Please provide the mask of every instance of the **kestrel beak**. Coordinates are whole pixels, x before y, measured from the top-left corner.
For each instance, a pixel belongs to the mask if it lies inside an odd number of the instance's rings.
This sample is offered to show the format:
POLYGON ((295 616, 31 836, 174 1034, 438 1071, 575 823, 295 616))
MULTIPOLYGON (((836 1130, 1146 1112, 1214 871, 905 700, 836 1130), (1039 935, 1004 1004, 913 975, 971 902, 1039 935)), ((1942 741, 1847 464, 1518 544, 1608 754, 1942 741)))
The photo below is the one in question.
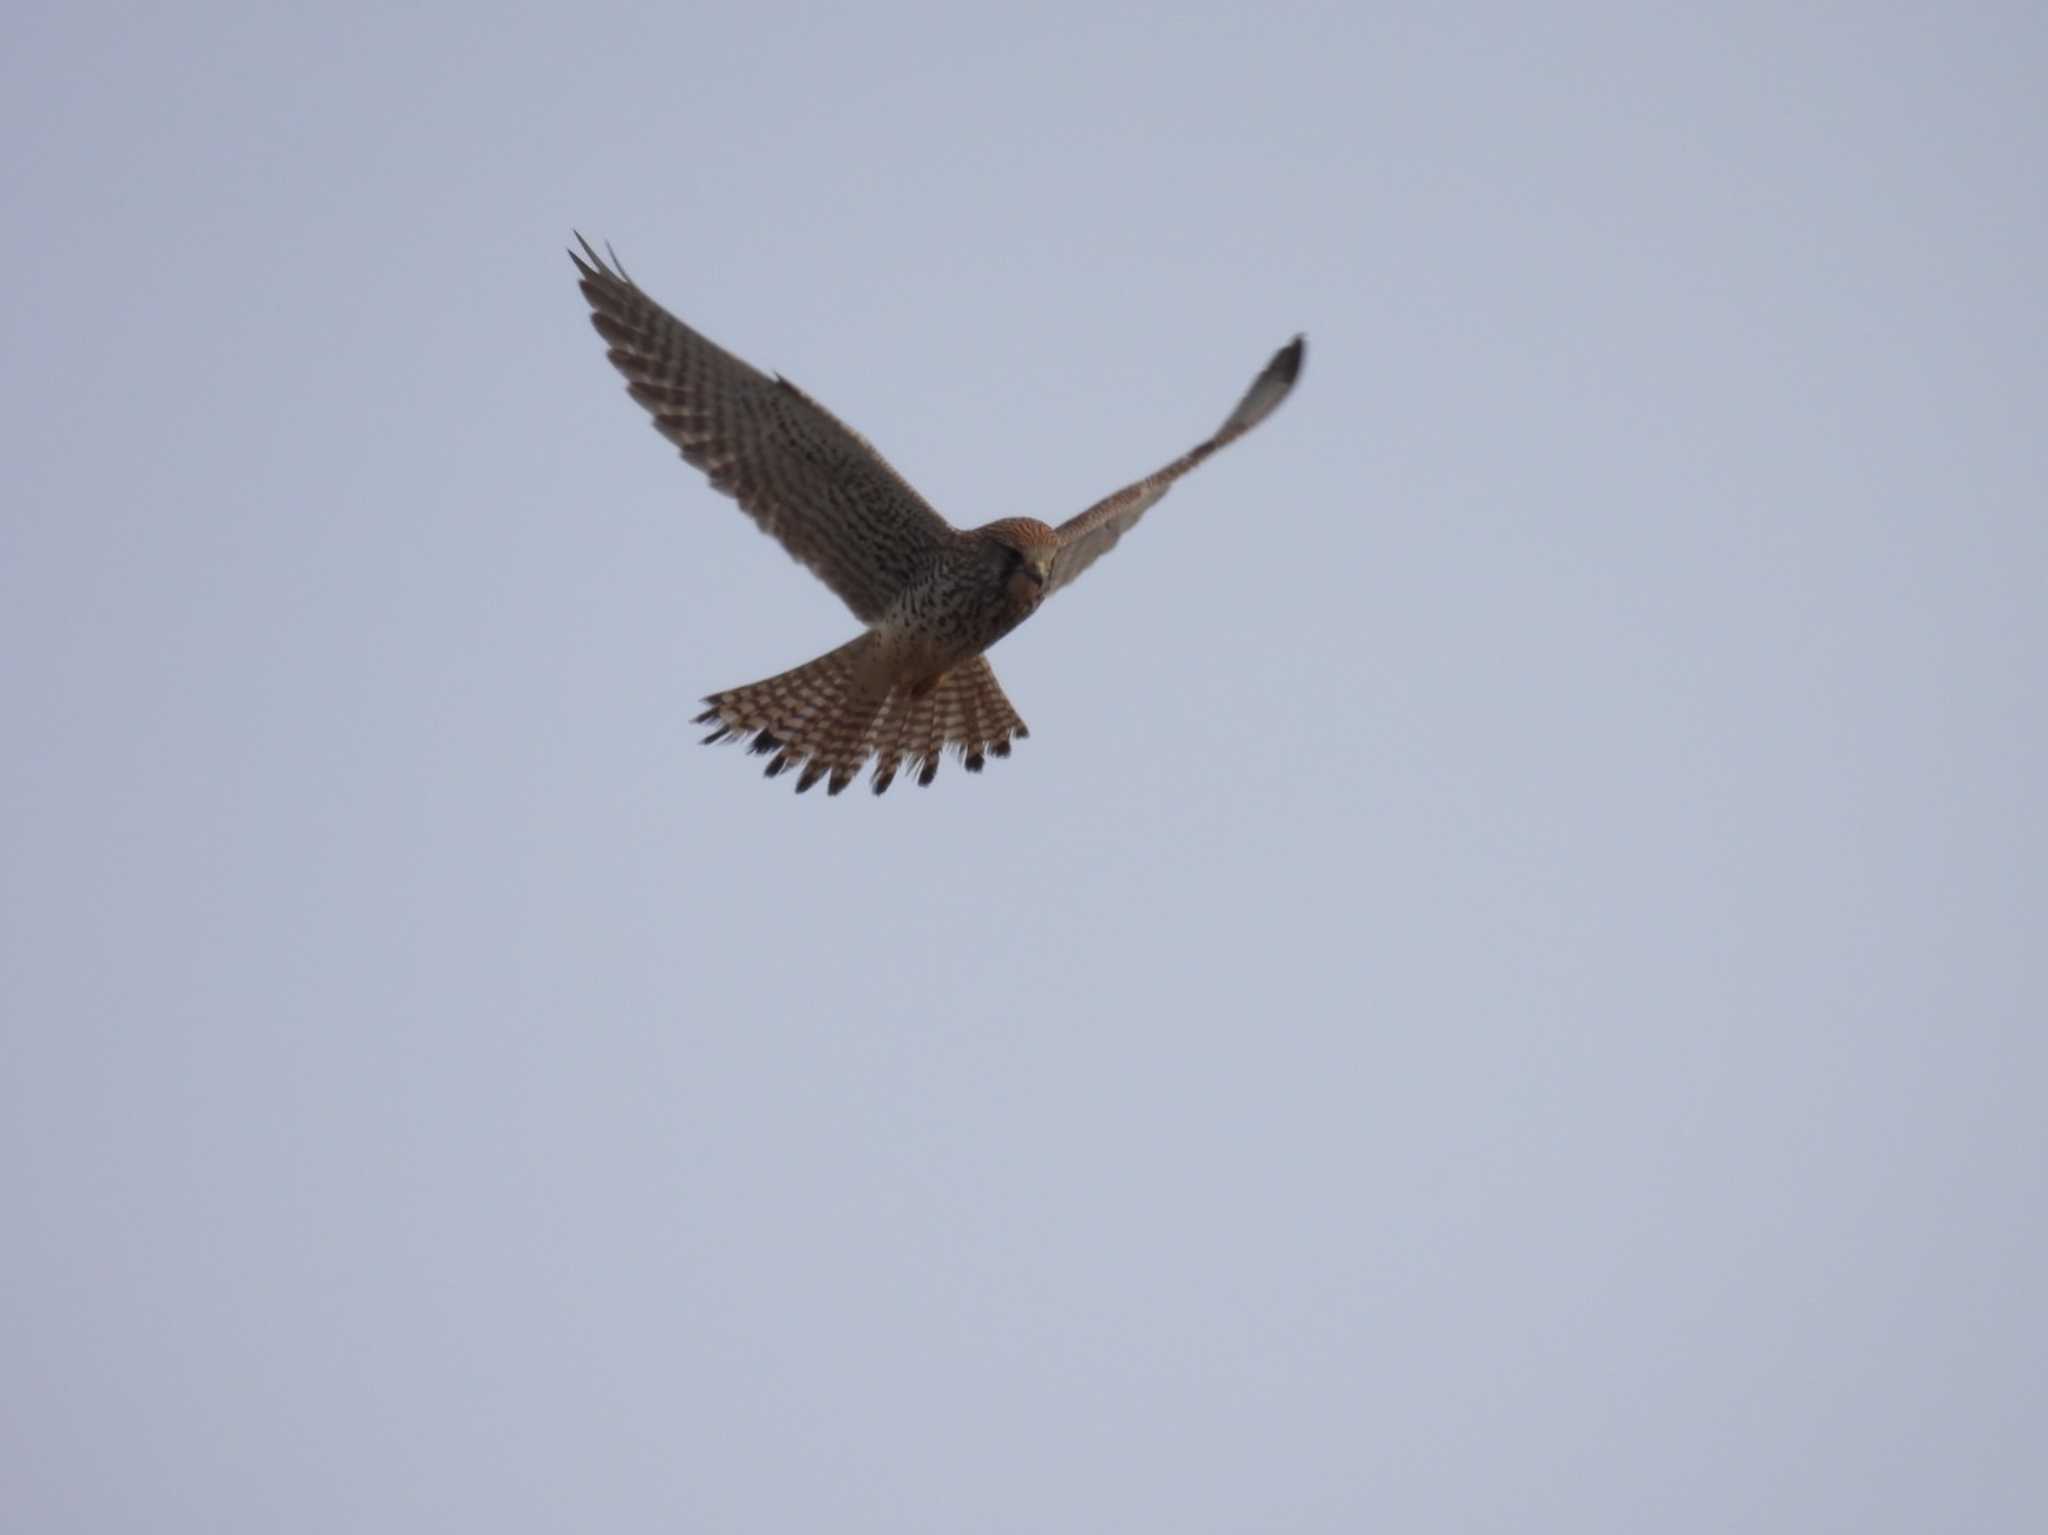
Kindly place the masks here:
POLYGON ((1027 554, 1025 562, 1025 571, 1041 586, 1045 585, 1050 575, 1055 552, 1048 550, 1038 550, 1027 554))

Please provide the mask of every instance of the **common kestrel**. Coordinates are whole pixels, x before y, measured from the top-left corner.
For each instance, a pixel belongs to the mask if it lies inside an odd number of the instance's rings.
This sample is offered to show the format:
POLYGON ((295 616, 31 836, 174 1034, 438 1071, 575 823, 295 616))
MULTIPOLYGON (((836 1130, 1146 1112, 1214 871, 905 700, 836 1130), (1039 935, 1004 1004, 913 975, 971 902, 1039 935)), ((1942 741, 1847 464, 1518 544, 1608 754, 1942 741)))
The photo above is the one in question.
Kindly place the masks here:
POLYGON ((633 396, 683 456, 843 599, 867 628, 855 639, 791 671, 708 697, 699 722, 715 726, 705 741, 740 740, 768 757, 767 777, 796 767, 799 793, 823 779, 834 796, 874 757, 873 792, 884 792, 907 763, 928 786, 949 747, 975 772, 1029 733, 993 674, 984 652, 1102 555, 1184 474, 1264 420, 1288 394, 1301 371, 1305 342, 1299 335, 1274 355, 1218 430, 1186 453, 1055 528, 1032 518, 1008 518, 965 532, 950 525, 858 435, 785 379, 761 373, 674 318, 578 234, 581 253, 570 251, 596 328, 633 396))

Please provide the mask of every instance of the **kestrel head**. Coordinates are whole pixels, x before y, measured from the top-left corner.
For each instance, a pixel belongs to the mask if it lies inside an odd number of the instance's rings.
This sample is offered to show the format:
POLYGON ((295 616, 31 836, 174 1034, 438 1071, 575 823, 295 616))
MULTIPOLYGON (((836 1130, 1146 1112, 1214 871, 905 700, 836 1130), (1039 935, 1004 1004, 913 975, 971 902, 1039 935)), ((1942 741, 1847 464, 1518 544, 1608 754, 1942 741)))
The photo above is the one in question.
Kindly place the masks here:
POLYGON ((1058 546, 1058 536, 1050 526, 1036 519, 1018 518, 999 520, 977 530, 977 536, 987 541, 1001 562, 1005 600, 1013 612, 1021 616, 1032 612, 1044 598, 1058 546))

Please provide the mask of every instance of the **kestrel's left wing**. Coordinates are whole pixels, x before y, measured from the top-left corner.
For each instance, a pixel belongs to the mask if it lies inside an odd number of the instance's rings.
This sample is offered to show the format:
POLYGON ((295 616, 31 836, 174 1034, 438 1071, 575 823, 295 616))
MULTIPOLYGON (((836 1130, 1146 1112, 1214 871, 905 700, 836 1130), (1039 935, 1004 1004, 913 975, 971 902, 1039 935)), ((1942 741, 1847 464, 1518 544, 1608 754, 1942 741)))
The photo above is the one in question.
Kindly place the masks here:
POLYGON ((1070 582, 1111 547, 1184 475, 1211 455, 1258 425, 1286 398, 1300 374, 1305 350, 1305 337, 1297 336, 1273 356, 1221 427, 1211 437, 1156 472, 1112 494, 1056 529, 1060 545, 1046 588, 1047 597, 1070 582))

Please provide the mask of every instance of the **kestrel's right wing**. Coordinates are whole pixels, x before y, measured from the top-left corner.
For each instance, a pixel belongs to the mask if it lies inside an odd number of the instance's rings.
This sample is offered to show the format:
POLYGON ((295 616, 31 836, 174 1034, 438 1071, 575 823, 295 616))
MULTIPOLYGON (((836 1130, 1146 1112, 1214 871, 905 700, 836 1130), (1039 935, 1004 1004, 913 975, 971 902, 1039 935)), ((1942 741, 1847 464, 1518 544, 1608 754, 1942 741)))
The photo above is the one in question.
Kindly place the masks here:
POLYGON ((609 345, 609 358, 628 381, 628 391, 652 415, 655 426, 715 488, 735 498, 759 525, 838 594, 861 620, 872 622, 957 534, 866 441, 786 380, 763 374, 683 324, 640 290, 614 260, 609 264, 578 234, 582 255, 571 250, 594 326, 609 345))
POLYGON ((1298 335, 1272 357, 1223 424, 1212 436, 1158 471, 1110 495, 1055 530, 1060 544, 1045 591, 1047 597, 1067 584, 1112 547, 1177 480, 1217 451, 1256 427, 1288 396, 1301 371, 1306 339, 1298 335))

